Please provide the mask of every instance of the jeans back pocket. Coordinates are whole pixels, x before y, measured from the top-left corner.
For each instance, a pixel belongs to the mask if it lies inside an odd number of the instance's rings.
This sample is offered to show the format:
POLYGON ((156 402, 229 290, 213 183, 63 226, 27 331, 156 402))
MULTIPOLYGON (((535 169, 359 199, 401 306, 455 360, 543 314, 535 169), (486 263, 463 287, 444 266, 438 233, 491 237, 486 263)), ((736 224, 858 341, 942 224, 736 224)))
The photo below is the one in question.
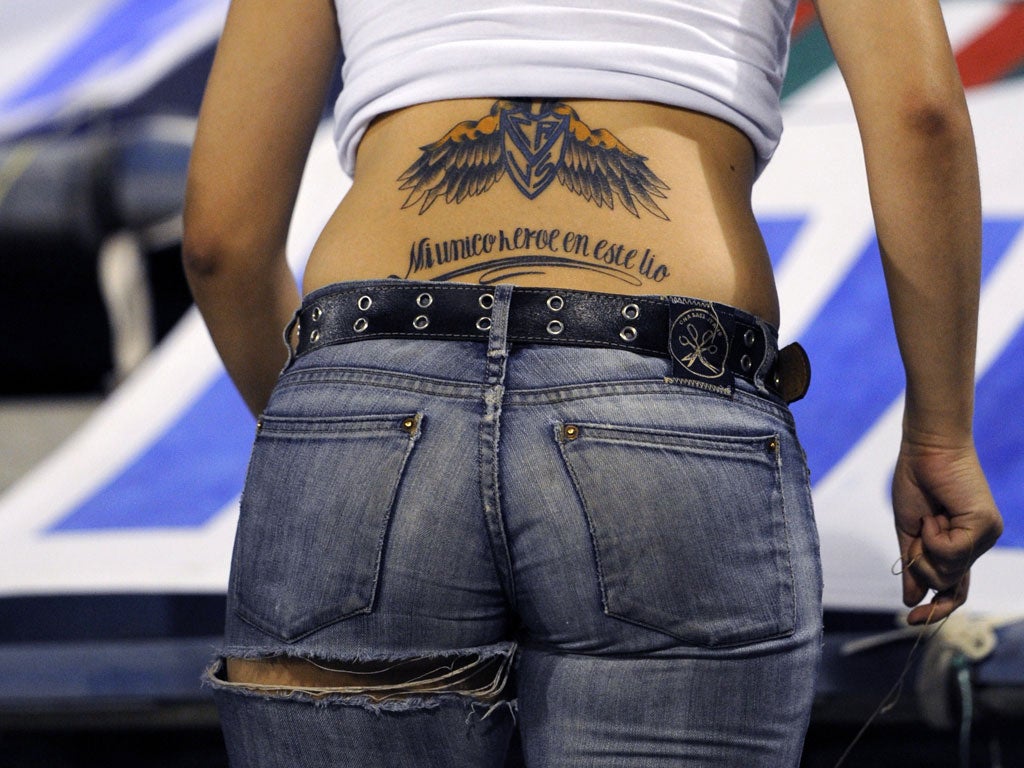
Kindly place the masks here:
POLYGON ((421 416, 404 414, 331 418, 263 417, 258 428, 242 500, 229 589, 231 603, 238 616, 259 629, 290 643, 320 628, 353 615, 371 612, 375 598, 390 516, 405 466, 419 433, 421 416))
POLYGON ((592 538, 605 614, 668 634, 694 646, 732 646, 792 634, 795 624, 795 597, 782 491, 779 436, 775 435, 740 436, 693 434, 641 428, 577 423, 556 428, 560 450, 586 515, 592 538))

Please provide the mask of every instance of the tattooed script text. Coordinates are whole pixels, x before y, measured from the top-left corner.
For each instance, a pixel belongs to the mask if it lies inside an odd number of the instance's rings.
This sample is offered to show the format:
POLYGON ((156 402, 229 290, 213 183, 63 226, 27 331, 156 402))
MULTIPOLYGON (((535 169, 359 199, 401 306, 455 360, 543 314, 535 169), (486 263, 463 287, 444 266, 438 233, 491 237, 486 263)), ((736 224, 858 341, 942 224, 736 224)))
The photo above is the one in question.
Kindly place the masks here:
POLYGON ((525 274, 547 274, 550 270, 563 268, 580 269, 602 273, 635 286, 641 286, 647 280, 658 284, 670 276, 669 269, 650 248, 641 248, 571 231, 552 229, 519 227, 471 234, 456 238, 439 240, 423 237, 411 244, 407 277, 443 266, 449 267, 448 271, 431 279, 447 280, 477 275, 480 283, 485 284, 525 274), (500 254, 508 254, 501 258, 494 258, 500 254))

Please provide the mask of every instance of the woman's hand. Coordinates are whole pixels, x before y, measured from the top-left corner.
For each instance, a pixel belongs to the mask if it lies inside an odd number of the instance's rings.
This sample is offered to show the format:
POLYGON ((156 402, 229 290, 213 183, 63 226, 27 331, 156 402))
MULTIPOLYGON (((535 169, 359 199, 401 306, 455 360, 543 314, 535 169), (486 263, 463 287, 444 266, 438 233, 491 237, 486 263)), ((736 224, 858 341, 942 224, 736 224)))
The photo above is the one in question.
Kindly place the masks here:
POLYGON ((993 546, 1003 530, 1003 522, 981 468, 974 445, 947 446, 909 437, 905 433, 893 478, 892 496, 902 564, 903 600, 908 607, 915 606, 908 616, 909 624, 924 624, 942 620, 966 601, 969 585, 970 567, 977 558, 993 546), (930 603, 921 605, 929 590, 937 591, 930 603))

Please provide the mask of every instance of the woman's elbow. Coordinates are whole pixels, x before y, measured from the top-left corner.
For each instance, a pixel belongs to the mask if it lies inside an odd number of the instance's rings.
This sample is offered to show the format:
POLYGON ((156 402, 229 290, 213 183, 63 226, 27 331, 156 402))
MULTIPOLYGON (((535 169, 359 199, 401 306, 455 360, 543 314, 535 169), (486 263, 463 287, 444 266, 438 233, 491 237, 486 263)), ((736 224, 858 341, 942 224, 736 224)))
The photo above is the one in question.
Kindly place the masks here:
POLYGON ((217 207, 196 192, 194 177, 190 176, 186 190, 185 201, 183 212, 183 227, 181 253, 184 271, 190 282, 206 278, 221 271, 226 260, 225 233, 226 227, 221 218, 216 215, 217 207))
POLYGON ((962 91, 949 91, 941 90, 935 93, 919 92, 910 95, 904 99, 898 114, 900 127, 909 138, 928 143, 942 144, 959 142, 966 136, 970 136, 972 131, 970 119, 962 91))
POLYGON ((200 207, 187 202, 183 219, 182 262, 185 273, 190 283, 208 282, 238 274, 251 266, 253 244, 246 230, 251 229, 240 223, 232 223, 225 217, 217 213, 215 207, 200 207))
POLYGON ((185 238, 182 244, 182 265, 187 280, 193 291, 210 289, 238 274, 237 263, 228 252, 211 243, 185 238))
POLYGON ((224 260, 222 252, 205 240, 192 232, 186 227, 182 242, 181 255, 184 272, 190 283, 208 278, 222 271, 224 260))
POLYGON ((264 210, 254 206, 239 205, 233 195, 198 194, 201 190, 187 191, 183 215, 182 261, 186 275, 191 282, 240 279, 252 276, 254 272, 271 272, 280 269, 285 261, 285 242, 287 234, 287 218, 268 216, 264 210))

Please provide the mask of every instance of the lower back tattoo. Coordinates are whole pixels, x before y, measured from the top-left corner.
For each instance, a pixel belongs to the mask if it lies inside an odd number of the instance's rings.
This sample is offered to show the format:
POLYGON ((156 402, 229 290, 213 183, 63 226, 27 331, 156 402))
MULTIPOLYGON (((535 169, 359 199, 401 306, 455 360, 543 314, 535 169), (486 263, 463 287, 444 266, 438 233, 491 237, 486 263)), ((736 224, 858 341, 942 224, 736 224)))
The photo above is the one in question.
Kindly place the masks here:
POLYGON ((669 220, 654 198, 666 198, 667 185, 647 167, 647 158, 631 150, 606 129, 591 130, 571 107, 561 102, 542 100, 497 100, 488 115, 479 120, 460 122, 438 141, 420 148, 420 157, 399 177, 400 189, 410 191, 402 208, 419 205, 419 215, 425 213, 438 198, 457 205, 467 198, 485 193, 507 173, 519 191, 529 199, 534 199, 555 181, 600 208, 614 209, 616 199, 626 211, 639 218, 641 209, 663 220, 669 220))

